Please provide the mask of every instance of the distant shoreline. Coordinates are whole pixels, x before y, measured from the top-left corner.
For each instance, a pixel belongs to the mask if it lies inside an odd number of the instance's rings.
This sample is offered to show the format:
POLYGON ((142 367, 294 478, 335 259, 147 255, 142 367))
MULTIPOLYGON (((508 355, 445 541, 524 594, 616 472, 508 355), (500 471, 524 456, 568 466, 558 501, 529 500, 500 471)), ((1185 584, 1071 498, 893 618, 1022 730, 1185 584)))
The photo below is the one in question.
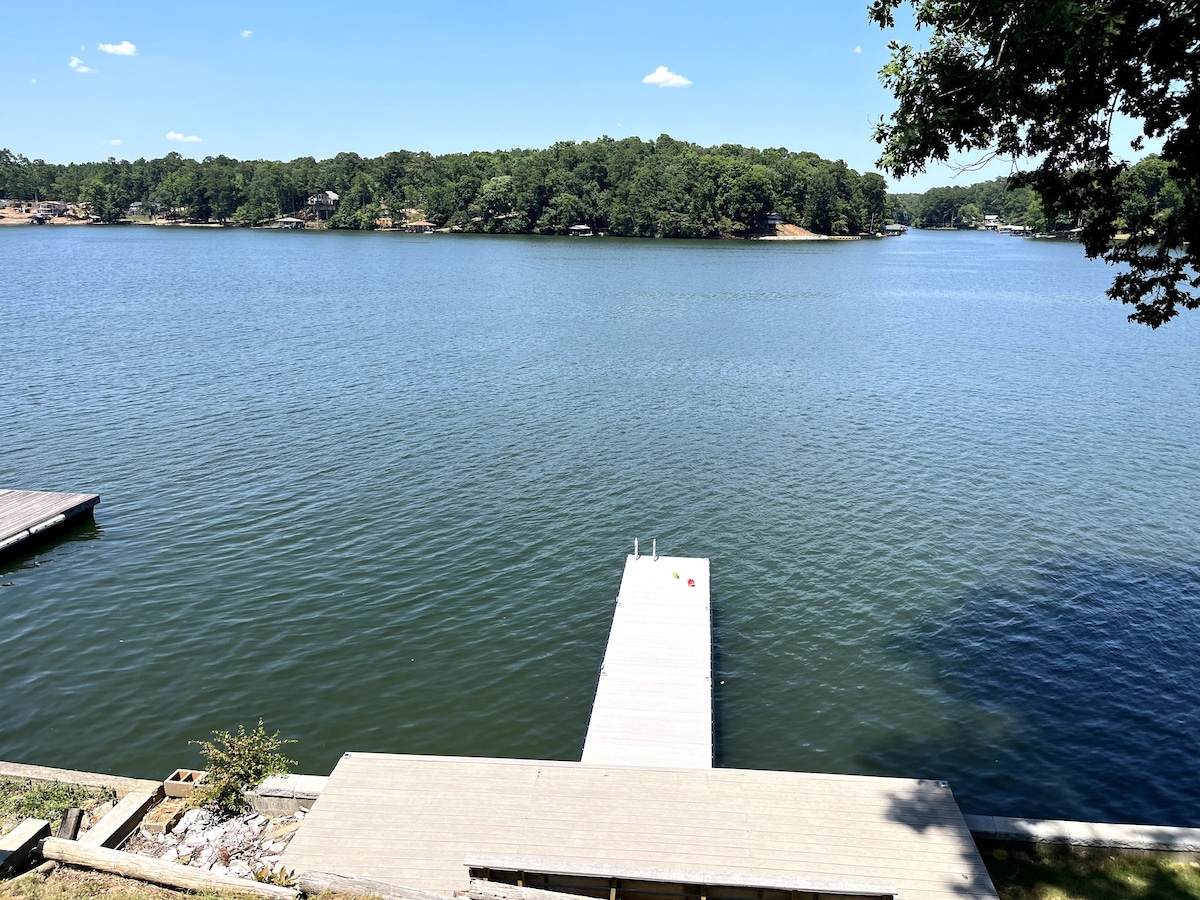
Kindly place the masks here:
MULTIPOLYGON (((331 229, 323 228, 285 229, 273 224, 252 226, 234 223, 198 222, 144 218, 124 218, 115 223, 97 222, 70 216, 56 216, 45 222, 34 222, 32 214, 8 209, 0 209, 0 226, 124 226, 141 226, 228 229, 248 228, 252 230, 266 231, 300 230, 307 231, 348 231, 354 229, 331 229)), ((691 238, 680 238, 687 240, 719 240, 723 239, 778 242, 819 241, 851 241, 883 236, 867 233, 856 235, 827 235, 817 234, 797 226, 784 225, 780 227, 785 233, 767 234, 723 235, 719 237, 691 238)), ((412 233, 403 228, 380 228, 371 230, 382 233, 412 233)), ((435 233, 472 234, 477 232, 455 231, 448 229, 438 229, 435 233)), ((585 237, 599 237, 608 235, 588 235, 585 237)), ((542 236, 563 236, 559 235, 537 235, 542 236)))

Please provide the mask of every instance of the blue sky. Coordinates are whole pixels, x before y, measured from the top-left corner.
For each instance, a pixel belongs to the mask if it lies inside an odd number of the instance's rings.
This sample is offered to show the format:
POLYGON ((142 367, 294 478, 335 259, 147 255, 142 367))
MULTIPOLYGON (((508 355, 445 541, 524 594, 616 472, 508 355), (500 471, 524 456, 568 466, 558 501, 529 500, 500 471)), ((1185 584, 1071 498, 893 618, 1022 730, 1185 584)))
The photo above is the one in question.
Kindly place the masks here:
MULTIPOLYGON (((555 141, 666 134, 703 145, 727 143, 808 150, 868 172, 878 155, 870 125, 891 110, 891 98, 877 80, 889 37, 912 40, 912 33, 885 34, 867 21, 866 0, 799 0, 777 4, 541 2, 303 3, 7 2, 4 7, 5 52, 0 57, 0 147, 52 162, 161 156, 173 150, 195 158, 223 154, 238 158, 328 157, 345 150, 372 157, 397 148, 443 152, 548 146, 555 141)), ((959 176, 942 165, 892 188, 919 191, 940 184, 973 182, 1008 172, 1007 163, 959 176)))

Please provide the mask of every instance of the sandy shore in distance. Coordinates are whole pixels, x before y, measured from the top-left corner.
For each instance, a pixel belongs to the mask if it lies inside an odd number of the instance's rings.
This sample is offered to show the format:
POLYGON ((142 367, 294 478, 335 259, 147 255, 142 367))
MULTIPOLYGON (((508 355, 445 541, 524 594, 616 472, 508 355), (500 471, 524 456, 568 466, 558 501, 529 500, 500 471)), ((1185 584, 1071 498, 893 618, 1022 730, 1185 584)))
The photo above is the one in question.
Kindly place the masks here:
POLYGON ((775 226, 773 235, 756 236, 751 239, 767 241, 795 241, 818 240, 830 240, 828 236, 817 234, 801 226, 786 223, 775 226))
MULTIPOLYGON (((12 209, 0 209, 0 226, 15 225, 30 225, 30 213, 19 213, 12 209)), ((86 219, 78 219, 58 216, 54 218, 47 224, 60 225, 85 225, 92 224, 86 219)))

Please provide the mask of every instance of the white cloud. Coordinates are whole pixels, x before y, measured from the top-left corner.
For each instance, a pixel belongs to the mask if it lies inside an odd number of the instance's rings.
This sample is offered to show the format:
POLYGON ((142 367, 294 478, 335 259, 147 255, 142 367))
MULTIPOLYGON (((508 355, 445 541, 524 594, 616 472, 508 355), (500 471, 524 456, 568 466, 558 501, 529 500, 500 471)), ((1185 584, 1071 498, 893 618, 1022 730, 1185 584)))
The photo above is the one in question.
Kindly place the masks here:
POLYGON ((656 70, 643 78, 642 82, 645 84, 652 84, 662 87, 685 87, 689 86, 693 83, 685 77, 671 71, 665 66, 658 66, 656 70))
POLYGON ((248 29, 240 31, 240 37, 245 38, 249 38, 253 36, 253 31, 248 29))
POLYGON ((179 132, 169 131, 166 136, 167 140, 171 141, 189 143, 195 143, 203 141, 199 136, 194 135, 186 136, 179 132))
POLYGON ((69 67, 78 73, 83 74, 92 72, 93 70, 84 64, 82 60, 77 57, 72 56, 69 63, 69 67))
POLYGON ((35 85, 37 84, 37 80, 38 79, 34 78, 30 80, 31 85, 35 85))
POLYGON ((113 146, 119 146, 123 143, 121 139, 110 139, 112 140, 103 141, 102 144, 113 146))
POLYGON ((860 46, 855 46, 852 51, 856 54, 861 54, 862 52, 862 47, 860 46))
POLYGON ((119 44, 105 43, 99 43, 97 49, 102 52, 113 55, 124 56, 135 56, 137 50, 136 45, 128 41, 123 41, 119 44))

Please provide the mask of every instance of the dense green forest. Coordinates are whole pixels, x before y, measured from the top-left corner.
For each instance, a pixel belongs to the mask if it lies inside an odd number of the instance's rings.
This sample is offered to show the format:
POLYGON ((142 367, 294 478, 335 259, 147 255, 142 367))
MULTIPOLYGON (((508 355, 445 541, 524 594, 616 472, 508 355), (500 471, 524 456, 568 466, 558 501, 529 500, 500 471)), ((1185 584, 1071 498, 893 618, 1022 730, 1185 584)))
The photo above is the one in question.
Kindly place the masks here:
POLYGON ((726 145, 706 148, 662 136, 655 140, 601 138, 590 142, 560 142, 546 149, 461 153, 439 155, 401 150, 370 159, 348 152, 320 161, 307 157, 285 162, 209 157, 197 162, 175 153, 153 160, 52 164, 0 151, 0 197, 87 203, 95 216, 115 221, 137 200, 149 211, 182 211, 188 218, 257 225, 303 210, 307 197, 329 189, 340 195, 340 206, 328 222, 330 227, 371 229, 385 211, 417 210, 434 224, 478 232, 560 234, 578 223, 619 236, 710 237, 752 231, 770 212, 822 234, 854 234, 881 229, 889 212, 885 178, 875 173, 860 174, 842 162, 825 160, 814 153, 726 145))
MULTIPOLYGON (((918 227, 960 227, 980 223, 985 215, 998 215, 1005 223, 1028 226, 1039 232, 1063 231, 1078 225, 1086 216, 1086 211, 1063 214, 1053 221, 1048 220, 1038 193, 1028 186, 1012 187, 1004 177, 972 185, 933 188, 921 194, 890 194, 890 211, 897 222, 918 227)), ((1120 177, 1119 186, 1124 195, 1120 228, 1128 221, 1138 221, 1142 212, 1148 210, 1153 216, 1178 208, 1182 202, 1181 192, 1170 176, 1170 165, 1152 154, 1130 168, 1120 177)))
MULTIPOLYGON (((1084 216, 1073 212, 1048 222, 1038 193, 1000 178, 967 186, 936 187, 920 194, 888 194, 885 178, 874 172, 861 175, 843 162, 826 160, 813 153, 726 145, 706 148, 662 136, 655 140, 601 138, 592 142, 560 142, 544 150, 514 150, 440 155, 399 150, 372 159, 345 152, 327 160, 240 161, 219 155, 198 162, 175 153, 153 160, 52 164, 0 150, 0 197, 27 200, 49 199, 84 204, 101 219, 115 222, 136 201, 161 215, 176 212, 189 218, 257 225, 304 210, 307 197, 329 189, 340 195, 340 206, 327 222, 330 228, 372 229, 389 214, 402 225, 404 211, 414 211, 437 225, 477 232, 561 234, 577 223, 616 235, 654 237, 711 237, 751 232, 770 212, 818 233, 832 235, 874 232, 890 221, 921 227, 970 227, 989 215, 1039 231, 1062 231, 1077 225, 1084 216)), ((1174 208, 1181 200, 1167 163, 1151 155, 1122 175, 1126 217, 1132 221, 1145 209, 1153 215, 1174 208)))

